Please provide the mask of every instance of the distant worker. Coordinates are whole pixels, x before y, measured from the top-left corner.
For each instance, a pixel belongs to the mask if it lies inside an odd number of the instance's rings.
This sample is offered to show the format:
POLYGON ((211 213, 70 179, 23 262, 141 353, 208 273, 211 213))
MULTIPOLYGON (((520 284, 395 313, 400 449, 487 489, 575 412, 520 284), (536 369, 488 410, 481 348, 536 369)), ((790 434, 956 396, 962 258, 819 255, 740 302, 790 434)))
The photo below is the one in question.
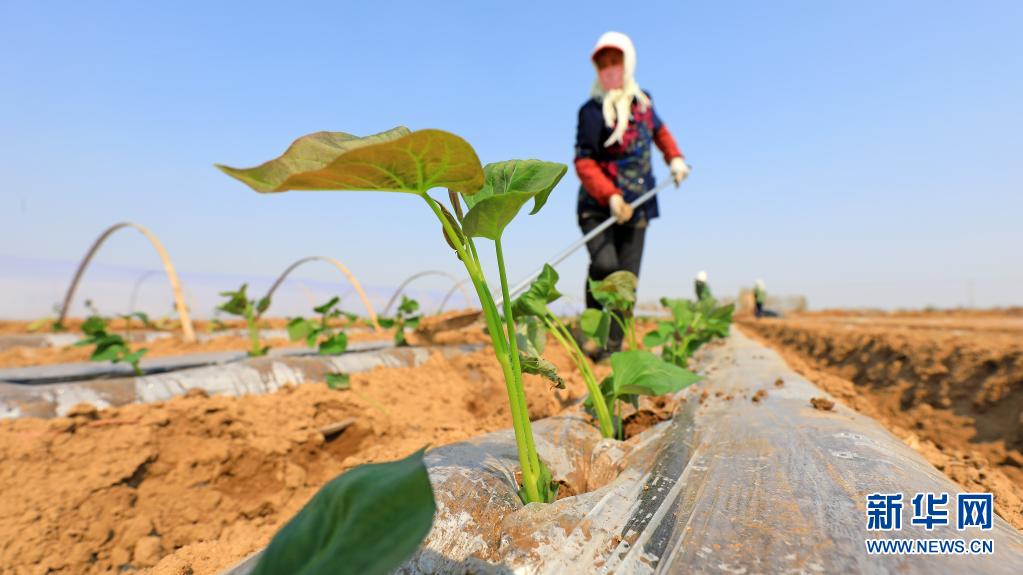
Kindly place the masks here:
POLYGON ((713 297, 707 281, 707 275, 706 271, 699 271, 695 279, 694 286, 697 300, 700 301, 713 297))
MULTIPOLYGON (((656 144, 668 164, 676 187, 688 176, 689 169, 673 137, 654 110, 650 94, 640 89, 635 79, 636 53, 630 37, 618 32, 608 32, 600 37, 591 54, 597 77, 592 87, 590 98, 579 110, 575 151, 575 167, 581 183, 577 206, 578 224, 585 235, 613 215, 618 222, 587 243, 590 259, 588 277, 599 281, 615 271, 626 270, 639 274, 646 229, 650 222, 659 215, 657 197, 653 198, 634 211, 629 203, 656 186, 652 170, 652 145, 656 144)), ((615 352, 621 348, 623 333, 618 323, 613 321, 607 349, 615 352)), ((587 308, 600 308, 586 282, 587 308)))
POLYGON ((769 314, 765 311, 764 306, 766 302, 766 291, 764 281, 761 279, 757 279, 754 288, 755 314, 756 317, 762 317, 769 314))

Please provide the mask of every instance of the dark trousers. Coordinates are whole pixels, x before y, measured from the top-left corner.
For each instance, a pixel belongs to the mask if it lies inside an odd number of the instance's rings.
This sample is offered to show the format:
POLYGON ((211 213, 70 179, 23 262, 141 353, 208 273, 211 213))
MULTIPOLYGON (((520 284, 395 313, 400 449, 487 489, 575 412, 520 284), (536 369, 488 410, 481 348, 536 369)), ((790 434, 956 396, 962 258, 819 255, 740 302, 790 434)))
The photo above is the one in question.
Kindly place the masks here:
MULTIPOLYGON (((646 226, 638 227, 626 226, 615 224, 588 242, 587 246, 590 256, 590 263, 588 277, 595 280, 601 280, 616 271, 626 270, 639 275, 646 230, 646 226)), ((608 345, 610 351, 619 351, 622 345, 623 332, 617 322, 612 322, 608 345)), ((604 218, 582 218, 580 222, 580 227, 584 235, 599 225, 604 218)), ((587 280, 586 289, 586 304, 588 308, 601 309, 600 305, 591 294, 587 280)))

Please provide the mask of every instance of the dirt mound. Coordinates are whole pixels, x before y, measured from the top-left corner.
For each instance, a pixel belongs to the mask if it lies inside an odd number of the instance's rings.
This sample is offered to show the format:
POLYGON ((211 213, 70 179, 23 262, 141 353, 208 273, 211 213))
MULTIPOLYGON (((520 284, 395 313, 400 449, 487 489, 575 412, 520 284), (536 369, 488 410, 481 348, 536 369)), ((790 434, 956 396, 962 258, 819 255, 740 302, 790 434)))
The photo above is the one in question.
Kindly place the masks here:
MULTIPOLYGON (((155 566, 154 573, 216 573, 261 547, 324 483, 355 464, 400 458, 427 444, 438 445, 511 426, 501 369, 488 348, 471 354, 447 359, 438 353, 418 368, 382 369, 352 376, 350 390, 332 391, 323 384, 305 384, 270 395, 237 398, 210 397, 194 392, 163 403, 101 410, 82 408, 73 417, 50 420, 27 419, 0 422, 0 564, 7 573, 98 573, 121 572, 155 566), (325 428, 353 417, 355 421, 341 433, 324 435, 325 428)), ((585 386, 559 348, 553 344, 545 355, 562 370, 568 389, 556 392, 540 378, 525 376, 532 419, 553 415, 585 394, 585 386)))
MULTIPOLYGON (((144 343, 130 343, 132 350, 144 348, 148 350, 143 359, 143 364, 149 359, 189 354, 235 351, 245 352, 251 347, 247 337, 228 335, 221 336, 210 340, 191 343, 183 342, 175 333, 167 337, 144 343)), ((92 347, 73 347, 75 346, 46 348, 16 346, 0 351, 0 368, 23 367, 89 361, 92 347)), ((392 338, 392 330, 382 330, 378 333, 367 331, 348 333, 349 341, 386 341, 392 338)), ((261 339, 263 345, 268 345, 273 349, 298 348, 307 347, 304 341, 293 342, 286 338, 261 339)))
POLYGON ((1023 339, 1003 325, 989 328, 981 321, 969 329, 938 329, 949 317, 934 314, 934 324, 924 330, 908 313, 905 326, 893 321, 877 322, 863 316, 832 316, 743 322, 741 327, 779 349, 793 367, 851 407, 877 419, 967 490, 993 492, 999 514, 1018 528, 1023 528, 1023 339))

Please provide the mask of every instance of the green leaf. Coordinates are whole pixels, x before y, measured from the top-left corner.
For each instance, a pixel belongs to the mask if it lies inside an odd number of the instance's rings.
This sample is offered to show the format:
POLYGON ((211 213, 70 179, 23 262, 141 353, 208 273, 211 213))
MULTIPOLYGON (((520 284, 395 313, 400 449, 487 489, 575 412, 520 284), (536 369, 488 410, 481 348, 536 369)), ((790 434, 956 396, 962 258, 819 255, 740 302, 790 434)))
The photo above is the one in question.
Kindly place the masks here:
POLYGON ((605 307, 618 311, 628 311, 632 309, 636 301, 636 294, 638 279, 631 271, 623 270, 612 273, 602 280, 589 280, 591 292, 594 298, 605 307))
POLYGON ((104 335, 102 336, 97 336, 95 343, 96 347, 90 357, 91 361, 116 361, 130 350, 125 345, 122 337, 118 335, 104 335))
POLYGON ((335 296, 325 303, 319 306, 314 307, 314 311, 319 314, 325 314, 331 310, 340 301, 339 297, 335 296))
POLYGON ((399 313, 407 315, 411 314, 415 312, 419 309, 419 304, 417 300, 407 297, 403 295, 401 303, 398 309, 399 313))
POLYGON ((499 239, 504 229, 514 218, 526 202, 533 198, 534 206, 530 214, 536 214, 546 202, 551 192, 567 171, 567 167, 563 164, 533 160, 512 160, 484 166, 485 182, 479 193, 464 198, 470 209, 462 221, 464 234, 474 237, 483 237, 494 240, 499 239))
POLYGON ((557 300, 562 294, 555 288, 559 277, 555 269, 546 263, 539 276, 533 281, 528 290, 514 300, 512 306, 513 314, 515 318, 530 316, 543 317, 550 314, 547 304, 557 300))
POLYGON ((675 328, 673 324, 666 322, 659 322, 657 329, 645 334, 642 340, 644 347, 651 348, 663 345, 675 334, 675 328))
POLYGON ((551 382, 559 389, 565 389, 564 381, 557 372, 557 367, 549 361, 538 356, 530 355, 520 352, 519 356, 522 372, 529 374, 541 376, 551 382))
POLYGON ((383 328, 390 328, 395 326, 396 320, 391 318, 378 317, 378 324, 383 328))
POLYGON ((264 297, 257 302, 256 309, 256 313, 261 314, 265 312, 269 307, 271 305, 271 301, 268 297, 264 297))
POLYGON ((648 351, 637 350, 612 353, 611 360, 615 396, 621 396, 625 394, 650 395, 654 396, 676 392, 700 380, 699 376, 678 366, 665 362, 648 351))
POLYGON ((439 130, 422 130, 410 133, 407 128, 399 127, 386 132, 362 138, 341 132, 319 132, 299 138, 282 156, 254 168, 240 169, 217 165, 219 169, 243 182, 256 191, 264 193, 292 190, 387 191, 422 195, 434 187, 444 187, 466 195, 475 194, 483 185, 483 172, 478 157, 468 142, 453 134, 439 130))
POLYGON ((684 332, 684 328, 692 322, 693 314, 692 303, 684 299, 676 299, 662 298, 661 303, 670 310, 674 321, 678 326, 680 331, 684 332))
POLYGON ((317 347, 317 341, 320 335, 324 330, 318 327, 313 326, 310 329, 305 338, 306 344, 309 347, 317 347))
POLYGON ((235 291, 221 292, 220 295, 229 298, 227 302, 217 307, 217 309, 226 313, 239 316, 244 316, 250 304, 246 294, 247 284, 243 284, 239 290, 235 291))
POLYGON ((310 575, 323 573, 381 575, 391 573, 411 557, 430 530, 435 510, 435 503, 427 471, 423 461, 424 449, 402 460, 388 463, 361 465, 339 476, 323 487, 303 509, 276 534, 254 570, 252 575, 310 575))
POLYGON ((107 327, 107 321, 103 318, 99 316, 91 316, 81 325, 82 332, 87 335, 92 335, 105 334, 107 327))
POLYGON ((131 353, 126 355, 120 360, 126 363, 134 364, 141 360, 142 356, 143 356, 148 352, 148 348, 143 348, 131 353))
POLYGON ((518 349, 527 354, 538 356, 542 354, 545 348, 547 339, 546 337, 547 333, 546 327, 542 321, 535 317, 531 316, 525 316, 516 321, 515 325, 516 333, 516 340, 518 349))
POLYGON ((290 341, 297 341, 306 339, 313 327, 313 325, 307 320, 300 317, 296 317, 289 321, 287 325, 287 330, 290 341))
POLYGON ((348 342, 347 334, 343 333, 338 333, 326 339, 319 344, 318 354, 322 355, 335 355, 344 353, 347 348, 348 342))
POLYGON ((329 389, 336 390, 342 390, 349 389, 350 385, 350 377, 348 374, 340 373, 330 373, 325 376, 326 383, 329 389))
POLYGON ((606 311, 588 308, 582 312, 580 319, 580 327, 585 335, 596 342, 601 348, 606 347, 610 332, 611 320, 610 314, 606 311))

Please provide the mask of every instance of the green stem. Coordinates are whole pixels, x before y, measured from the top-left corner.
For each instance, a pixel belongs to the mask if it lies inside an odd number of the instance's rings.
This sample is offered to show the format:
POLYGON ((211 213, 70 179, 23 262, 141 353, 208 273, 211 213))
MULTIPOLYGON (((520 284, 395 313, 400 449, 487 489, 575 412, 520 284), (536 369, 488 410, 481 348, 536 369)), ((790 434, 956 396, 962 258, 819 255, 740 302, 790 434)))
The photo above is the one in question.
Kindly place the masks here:
POLYGON ((606 402, 601 392, 595 376, 584 354, 567 328, 555 315, 551 314, 543 318, 549 330, 554 337, 569 353, 582 375, 595 408, 602 435, 608 438, 614 437, 613 421, 606 402))
POLYGON ((609 314, 614 321, 622 328, 623 334, 629 341, 630 349, 635 349, 634 344, 634 339, 630 334, 630 330, 628 325, 618 314, 613 311, 609 310, 609 314))
MULTIPOLYGON (((501 325, 500 315, 481 269, 474 245, 470 237, 466 239, 471 252, 456 239, 462 236, 454 228, 433 199, 426 194, 422 196, 442 225, 444 230, 450 238, 456 238, 453 244, 468 273, 479 298, 490 337, 495 349, 495 354, 501 366, 507 390, 522 475, 522 482, 526 495, 527 502, 541 502, 537 481, 540 469, 529 422, 521 379, 521 367, 517 371, 509 359, 509 339, 514 343, 514 330, 507 335, 501 325)), ((499 258, 502 268, 503 280, 503 261, 499 258)), ((516 365, 518 359, 515 353, 516 365)))
MULTIPOLYGON (((529 420, 516 337, 516 332, 511 300, 506 272, 501 239, 496 239, 495 244, 496 256, 498 264, 506 326, 509 346, 508 353, 513 369, 518 399, 526 431, 525 436, 530 465, 536 476, 540 475, 540 462, 536 451, 529 420)), ((539 500, 539 492, 533 479, 533 488, 537 490, 537 497, 539 500)), ((527 492, 530 486, 526 484, 527 492)))
POLYGON ((262 355, 260 345, 258 324, 255 318, 251 304, 246 307, 245 313, 245 317, 247 324, 250 343, 250 356, 257 356, 262 355))

